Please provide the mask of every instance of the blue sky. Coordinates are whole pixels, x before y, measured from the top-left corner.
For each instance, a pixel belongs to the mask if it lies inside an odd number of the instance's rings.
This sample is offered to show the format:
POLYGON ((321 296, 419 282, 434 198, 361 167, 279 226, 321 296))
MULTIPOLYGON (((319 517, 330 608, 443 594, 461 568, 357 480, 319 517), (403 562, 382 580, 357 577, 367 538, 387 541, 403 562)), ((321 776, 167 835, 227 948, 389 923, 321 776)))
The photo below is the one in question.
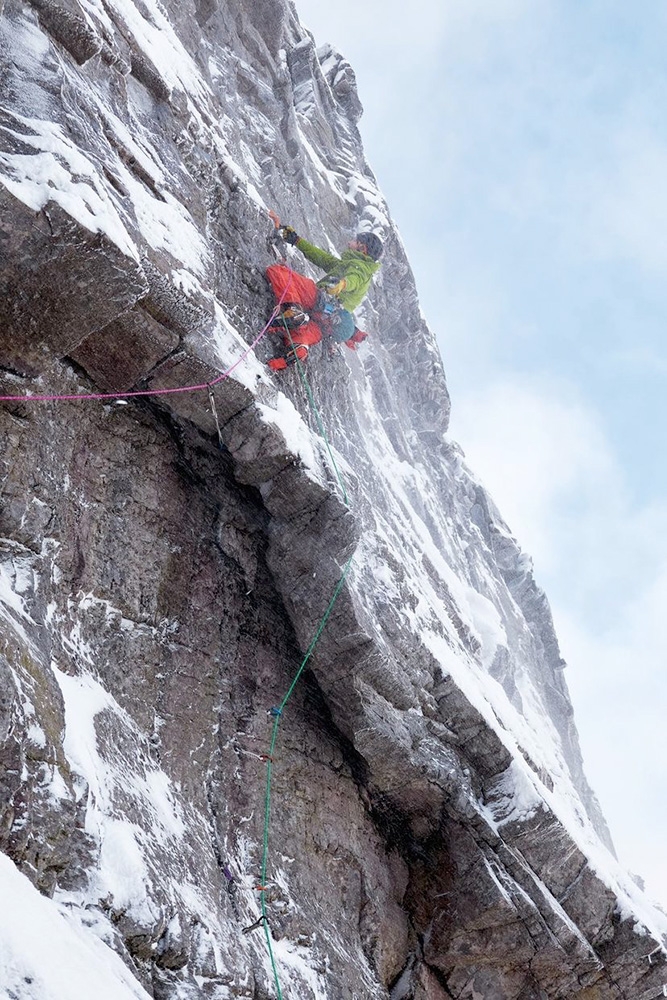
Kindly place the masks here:
POLYGON ((470 464, 486 483, 524 549, 534 557, 536 577, 551 598, 589 777, 600 798, 622 861, 645 878, 652 893, 667 903, 667 863, 663 846, 667 811, 667 628, 667 466, 663 445, 667 416, 667 282, 667 70, 664 59, 667 7, 653 0, 634 6, 614 0, 412 0, 337 0, 296 0, 300 17, 319 42, 334 43, 354 66, 365 113, 360 125, 368 156, 409 252, 425 314, 440 344, 453 402, 452 436, 462 443, 470 464))

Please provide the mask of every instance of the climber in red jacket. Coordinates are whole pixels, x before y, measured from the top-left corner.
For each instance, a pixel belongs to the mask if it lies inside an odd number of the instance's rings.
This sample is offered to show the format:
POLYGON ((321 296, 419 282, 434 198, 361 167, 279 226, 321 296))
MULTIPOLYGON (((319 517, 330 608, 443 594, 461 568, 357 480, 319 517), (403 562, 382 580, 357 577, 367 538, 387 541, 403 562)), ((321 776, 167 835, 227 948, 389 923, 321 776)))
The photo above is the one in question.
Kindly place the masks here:
POLYGON ((366 339, 367 334, 356 327, 351 313, 343 308, 330 296, 318 288, 314 281, 293 271, 284 265, 276 264, 268 268, 266 274, 277 302, 282 301, 281 310, 268 332, 282 335, 286 351, 286 355, 269 359, 268 365, 273 371, 283 370, 296 361, 306 361, 310 347, 320 342, 325 335, 334 343, 345 343, 351 350, 356 350, 359 343, 366 339))

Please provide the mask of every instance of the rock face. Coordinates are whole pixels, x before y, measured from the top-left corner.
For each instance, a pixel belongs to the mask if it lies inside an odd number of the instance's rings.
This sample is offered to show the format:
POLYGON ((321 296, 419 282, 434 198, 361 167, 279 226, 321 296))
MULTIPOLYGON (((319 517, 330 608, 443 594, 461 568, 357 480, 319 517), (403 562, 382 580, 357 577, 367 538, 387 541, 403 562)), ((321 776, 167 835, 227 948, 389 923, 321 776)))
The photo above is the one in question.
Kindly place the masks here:
POLYGON ((665 916, 651 907, 615 861, 604 822, 584 777, 572 712, 548 605, 511 533, 447 436, 449 405, 441 359, 420 314, 408 261, 364 156, 356 126, 361 112, 352 69, 330 46, 318 50, 286 0, 5 0, 0 5, 0 395, 5 396, 150 392, 125 400, 3 400, 0 411, 2 502, 0 521, 0 847, 22 875, 27 907, 47 907, 54 934, 70 934, 66 983, 27 938, 0 924, 0 969, 6 996, 26 1000, 83 996, 88 968, 90 995, 183 1000, 286 997, 325 1000, 545 1000, 634 1000, 663 996, 665 916), (359 229, 374 229, 386 242, 382 271, 359 315, 371 338, 358 354, 312 351, 308 369, 313 403, 295 369, 274 380, 261 363, 272 351, 265 338, 223 379, 263 328, 271 304, 264 278, 268 206, 321 245, 341 244, 359 229), (273 718, 352 559, 312 657, 283 712, 272 762, 266 760, 273 718), (268 762, 272 776, 266 888, 260 891, 268 762), (270 928, 241 933, 259 918, 262 891, 270 928))

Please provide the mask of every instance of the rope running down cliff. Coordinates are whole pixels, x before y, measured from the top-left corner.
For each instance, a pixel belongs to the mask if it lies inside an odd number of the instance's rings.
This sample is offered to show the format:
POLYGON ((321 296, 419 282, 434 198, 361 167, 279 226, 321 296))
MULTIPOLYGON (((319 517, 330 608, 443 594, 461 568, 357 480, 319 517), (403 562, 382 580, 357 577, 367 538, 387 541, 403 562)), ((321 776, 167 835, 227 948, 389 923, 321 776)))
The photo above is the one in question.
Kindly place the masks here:
MULTIPOLYGON (((263 841, 260 884, 257 888, 261 895, 261 914, 260 921, 263 926, 273 974, 278 1000, 283 999, 272 943, 267 913, 266 898, 267 887, 266 880, 268 861, 273 759, 282 714, 302 674, 316 647, 340 593, 354 557, 354 552, 347 561, 324 614, 302 661, 290 685, 279 706, 270 711, 274 718, 269 749, 266 759, 267 769, 263 841)), ((331 448, 322 419, 317 407, 302 363, 294 352, 295 360, 311 406, 335 470, 345 503, 348 504, 348 496, 331 448)), ((293 348, 295 347, 288 326, 284 324, 293 348)))
POLYGON ((348 559, 334 592, 301 664, 279 706, 271 711, 274 716, 269 752, 266 756, 267 771, 261 876, 261 882, 257 890, 261 893, 261 917, 275 982, 278 1000, 283 1000, 268 922, 266 902, 266 880, 268 857, 273 757, 282 714, 318 642, 342 588, 353 558, 354 552, 348 559))

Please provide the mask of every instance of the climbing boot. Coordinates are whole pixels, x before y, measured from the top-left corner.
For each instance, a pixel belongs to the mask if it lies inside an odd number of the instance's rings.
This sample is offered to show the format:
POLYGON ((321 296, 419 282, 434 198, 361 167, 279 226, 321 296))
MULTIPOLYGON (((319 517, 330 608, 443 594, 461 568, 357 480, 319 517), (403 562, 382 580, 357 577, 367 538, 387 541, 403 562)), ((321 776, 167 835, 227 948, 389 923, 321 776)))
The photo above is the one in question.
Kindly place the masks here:
POLYGON ((286 359, 283 357, 278 357, 267 360, 267 366, 273 371, 281 371, 287 368, 288 366, 286 359))
POLYGON ((273 371, 281 371, 296 363, 296 361, 305 362, 308 356, 308 347, 305 345, 293 345, 287 352, 285 357, 278 357, 270 359, 266 365, 273 371))

